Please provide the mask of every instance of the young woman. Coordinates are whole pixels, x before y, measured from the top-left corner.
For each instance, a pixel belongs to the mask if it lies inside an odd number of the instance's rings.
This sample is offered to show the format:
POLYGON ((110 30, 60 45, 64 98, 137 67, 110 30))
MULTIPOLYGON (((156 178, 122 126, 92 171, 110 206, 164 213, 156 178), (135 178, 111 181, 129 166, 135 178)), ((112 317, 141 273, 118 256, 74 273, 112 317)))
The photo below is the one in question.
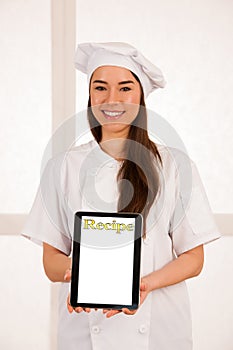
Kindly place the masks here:
POLYGON ((88 75, 89 90, 88 119, 94 140, 86 144, 72 149, 49 161, 43 176, 41 185, 23 234, 43 243, 43 260, 45 273, 52 282, 62 282, 59 305, 58 349, 70 350, 76 349, 89 350, 110 350, 131 348, 141 350, 192 350, 191 318, 185 280, 200 273, 203 265, 203 245, 219 237, 196 167, 184 153, 154 144, 149 138, 147 131, 147 118, 144 97, 156 88, 164 86, 164 79, 159 69, 153 65, 132 46, 121 43, 87 44, 79 45, 76 57, 76 67, 88 75), (121 310, 94 310, 78 308, 74 310, 69 303, 68 289, 70 278, 71 254, 74 214, 77 210, 141 212, 144 218, 142 269, 140 292, 140 305, 137 311, 121 310), (192 179, 191 183, 182 174, 183 168, 191 170, 186 175, 192 179))

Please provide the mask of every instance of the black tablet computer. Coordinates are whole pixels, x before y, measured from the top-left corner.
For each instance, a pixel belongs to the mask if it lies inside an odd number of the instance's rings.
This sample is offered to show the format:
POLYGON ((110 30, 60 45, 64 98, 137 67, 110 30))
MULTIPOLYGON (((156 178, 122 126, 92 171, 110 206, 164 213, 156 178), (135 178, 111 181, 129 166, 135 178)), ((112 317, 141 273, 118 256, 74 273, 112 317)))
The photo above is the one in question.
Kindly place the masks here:
POLYGON ((142 226, 142 218, 141 214, 133 213, 90 212, 82 212, 78 211, 75 216, 72 262, 72 272, 70 302, 73 307, 79 306, 84 307, 95 308, 118 309, 127 308, 132 310, 138 308, 139 301, 140 279, 141 246, 142 226))

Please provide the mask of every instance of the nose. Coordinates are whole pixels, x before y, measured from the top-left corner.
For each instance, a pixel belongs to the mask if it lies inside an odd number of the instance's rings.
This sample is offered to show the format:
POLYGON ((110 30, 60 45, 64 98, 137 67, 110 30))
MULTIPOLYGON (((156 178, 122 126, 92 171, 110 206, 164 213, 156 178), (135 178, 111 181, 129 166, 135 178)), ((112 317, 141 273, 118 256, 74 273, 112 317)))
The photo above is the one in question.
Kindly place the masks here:
POLYGON ((108 90, 108 94, 107 94, 105 102, 109 104, 112 104, 120 102, 120 98, 119 91, 117 89, 113 88, 112 88, 108 90))

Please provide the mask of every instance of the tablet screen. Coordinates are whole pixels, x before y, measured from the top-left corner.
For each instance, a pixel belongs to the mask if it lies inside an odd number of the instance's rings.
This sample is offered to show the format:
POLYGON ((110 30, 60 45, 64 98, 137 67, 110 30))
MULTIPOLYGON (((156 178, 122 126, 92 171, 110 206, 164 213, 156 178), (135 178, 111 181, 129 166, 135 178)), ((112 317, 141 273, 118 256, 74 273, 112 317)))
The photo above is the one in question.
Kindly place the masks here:
POLYGON ((140 266, 141 219, 141 215, 128 213, 89 213, 79 212, 76 214, 75 225, 72 275, 71 296, 71 304, 84 306, 112 307, 110 308, 123 307, 136 308, 138 303, 140 266))

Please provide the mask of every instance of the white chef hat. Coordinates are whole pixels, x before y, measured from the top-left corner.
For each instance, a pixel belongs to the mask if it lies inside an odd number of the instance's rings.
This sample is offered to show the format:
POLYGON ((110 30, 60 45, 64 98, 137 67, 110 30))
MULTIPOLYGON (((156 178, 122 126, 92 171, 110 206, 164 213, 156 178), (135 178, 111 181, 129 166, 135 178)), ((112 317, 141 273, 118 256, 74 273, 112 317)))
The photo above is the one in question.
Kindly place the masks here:
POLYGON ((129 70, 137 75, 142 85, 145 97, 146 97, 155 89, 164 87, 166 83, 161 70, 149 61, 135 48, 127 43, 117 42, 108 42, 104 43, 83 43, 78 45, 75 56, 75 67, 82 72, 87 74, 88 82, 89 83, 94 70, 101 66, 117 66, 129 69, 129 70))

